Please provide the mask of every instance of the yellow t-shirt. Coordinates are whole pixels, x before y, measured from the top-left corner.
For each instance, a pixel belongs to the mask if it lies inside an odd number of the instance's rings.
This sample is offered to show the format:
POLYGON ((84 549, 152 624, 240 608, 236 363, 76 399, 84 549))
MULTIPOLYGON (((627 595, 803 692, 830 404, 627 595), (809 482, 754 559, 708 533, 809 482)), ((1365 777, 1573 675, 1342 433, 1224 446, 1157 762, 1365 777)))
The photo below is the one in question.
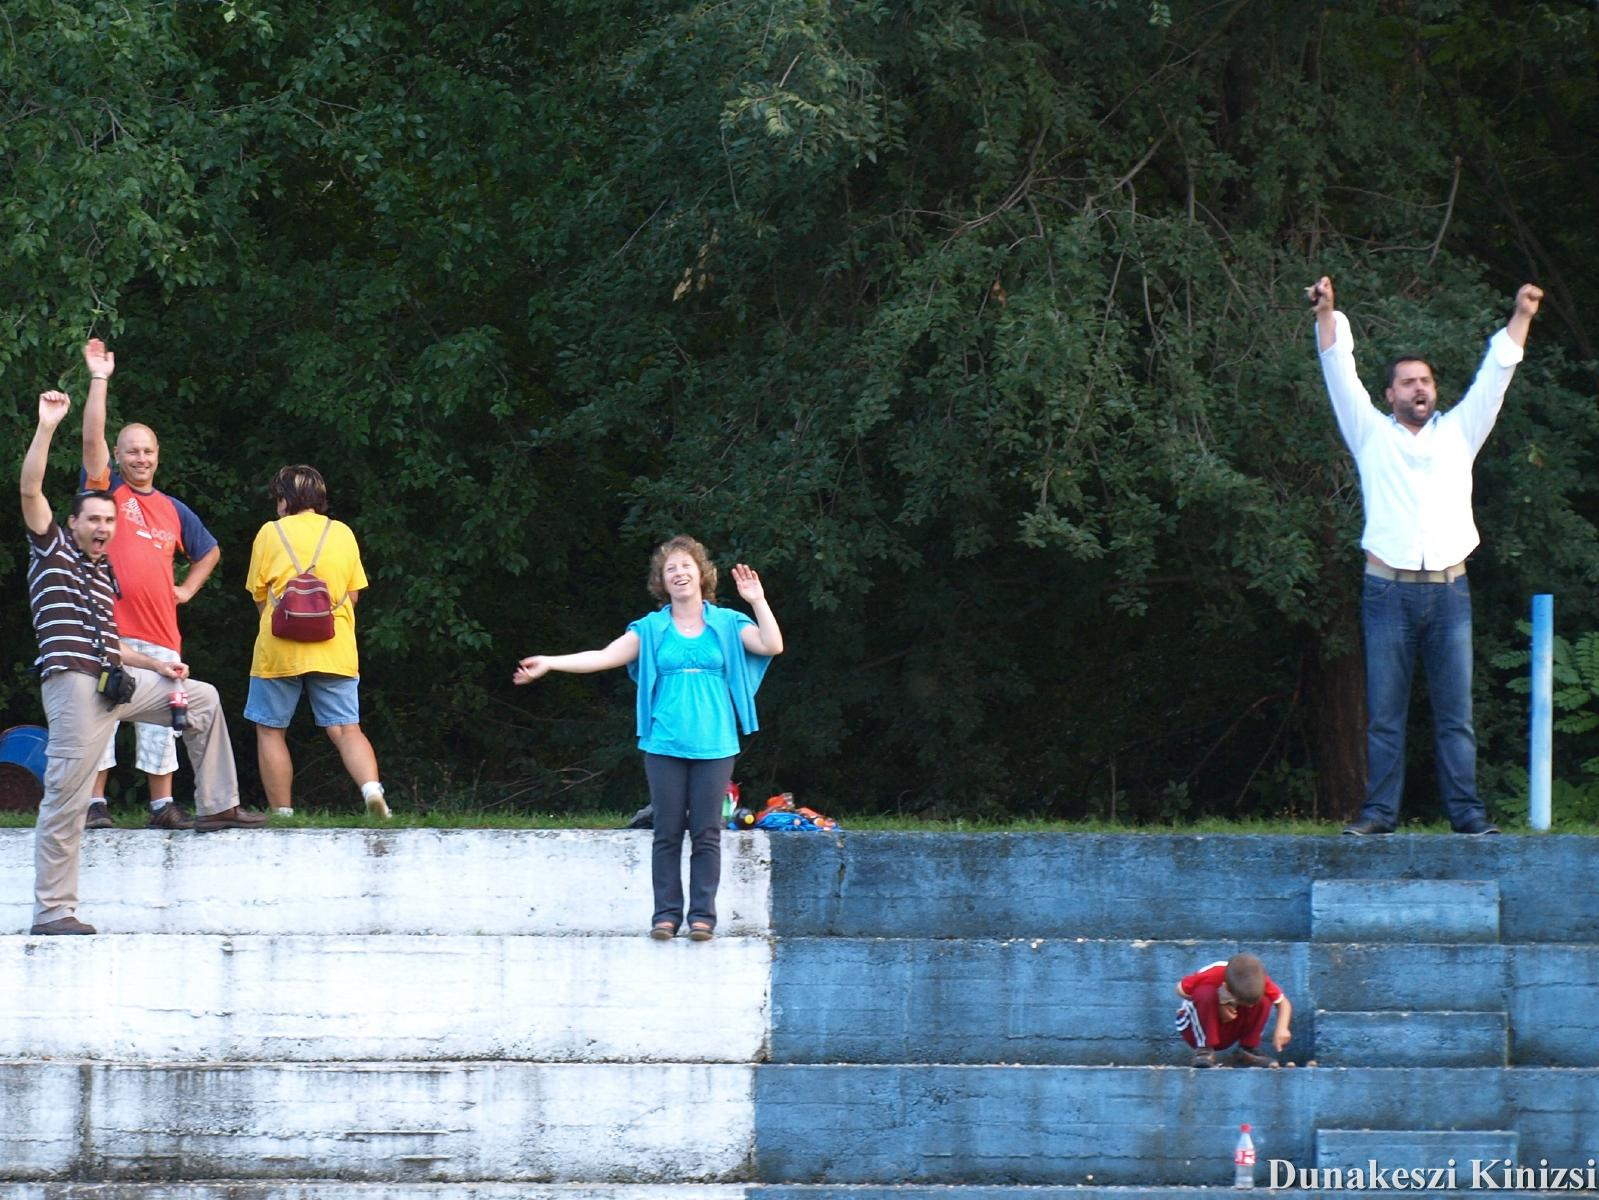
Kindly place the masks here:
MULTIPOLYGON (((301 642, 278 638, 271 633, 271 596, 277 596, 297 572, 271 521, 262 526, 254 539, 246 586, 254 600, 268 602, 259 619, 250 675, 263 678, 280 678, 316 672, 355 678, 359 673, 354 614, 356 605, 349 595, 368 586, 354 534, 346 524, 334 520, 330 528, 313 572, 327 584, 335 605, 333 639, 321 642, 301 642)), ((308 510, 279 519, 301 568, 308 567, 329 518, 322 514, 308 510)))

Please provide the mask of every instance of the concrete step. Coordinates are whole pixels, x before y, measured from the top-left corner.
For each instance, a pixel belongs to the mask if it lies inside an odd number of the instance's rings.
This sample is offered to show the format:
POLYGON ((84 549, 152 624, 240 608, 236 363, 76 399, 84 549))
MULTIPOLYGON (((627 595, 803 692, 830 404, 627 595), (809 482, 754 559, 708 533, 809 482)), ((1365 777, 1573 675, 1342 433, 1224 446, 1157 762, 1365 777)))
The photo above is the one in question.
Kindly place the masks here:
MULTIPOLYGON (((1189 970, 1233 952, 1236 943, 1028 940, 793 939, 721 936, 709 944, 656 943, 632 931, 622 936, 569 937, 429 935, 100 935, 89 940, 0 935, 0 1057, 68 1056, 95 1059, 416 1060, 490 1057, 550 1061, 692 1061, 1029 1063, 1063 1065, 1185 1065, 1189 1055, 1172 1030, 1174 982, 1189 970), (721 1000, 715 1021, 700 1020, 706 972, 714 974, 721 1000)), ((1391 1017, 1368 1016, 1323 1036, 1322 998, 1400 1006, 1434 995, 1486 1005, 1498 989, 1508 990, 1516 1065, 1599 1066, 1599 1040, 1592 1036, 1590 997, 1599 985, 1599 946, 1358 947, 1259 943, 1254 946, 1295 1004, 1294 1039, 1283 1059, 1402 1065, 1412 1033, 1392 1045, 1372 1044, 1365 1030, 1391 1017), (1436 990, 1416 980, 1431 973, 1436 990)), ((1469 1013, 1456 1012, 1422 1044, 1416 1065, 1442 1065, 1465 1052, 1454 1031, 1492 1040, 1505 1018, 1476 1031, 1469 1013)), ((1410 1007, 1413 1029, 1433 1028, 1410 1007)))
POLYGON ((512 1182, 614 1184, 728 1183, 1101 1186, 1216 1185, 1241 1122, 1252 1122, 1263 1175, 1273 1158, 1301 1166, 1317 1164, 1316 1129, 1516 1129, 1525 1161, 1577 1166, 1592 1156, 1591 1131, 1599 1125, 1599 1070, 1455 1069, 1194 1070, 1166 1068, 981 1067, 806 1067, 667 1064, 270 1064, 192 1063, 134 1065, 61 1060, 0 1064, 0 1116, 5 1158, 0 1178, 17 1181, 289 1181, 327 1179, 396 1184, 512 1182))
POLYGON ((1500 941, 1500 889, 1497 880, 1435 879, 1316 879, 1311 888, 1312 940, 1319 942, 1379 942, 1448 943, 1495 942, 1500 941))
MULTIPOLYGON (((1175 1032, 1176 984, 1183 976, 1240 950, 1239 943, 1068 939, 904 939, 798 938, 777 941, 773 967, 772 1061, 790 1063, 857 1062, 1017 1063, 1079 1065, 1187 1064, 1192 1053, 1175 1032)), ((1307 994, 1306 946, 1263 942, 1251 946, 1296 1004, 1307 994)), ((1314 1014, 1308 1007, 1297 1021, 1290 1057, 1313 1057, 1314 1014)))
MULTIPOLYGON (((1377 840, 1216 835, 905 835, 893 833, 786 834, 726 833, 720 921, 726 932, 776 932, 783 936, 910 937, 1068 937, 1232 941, 1243 928, 1258 942, 1310 940, 1312 880, 1398 880, 1407 877, 1497 880, 1503 898, 1502 939, 1510 943, 1599 943, 1599 890, 1550 882, 1584 879, 1592 839, 1554 835, 1482 839, 1409 836, 1377 840), (1205 880, 1173 904, 1171 879, 1205 880)), ((93 831, 84 840, 83 918, 113 932, 328 933, 361 932, 622 933, 640 930, 649 919, 649 834, 643 831, 366 829, 352 830, 271 830, 200 835, 137 830, 93 831)), ((23 931, 31 921, 32 830, 0 828, 0 927, 23 931)))
MULTIPOLYGON (((271 829, 202 834, 138 830, 88 831, 83 842, 79 916, 106 933, 332 934, 362 933, 579 935, 644 933, 653 911, 649 831, 356 829, 351 830, 271 829)), ((723 835, 722 881, 718 896, 719 931, 727 935, 769 932, 769 834, 728 832, 723 835)), ((31 926, 33 879, 32 830, 0 828, 0 928, 24 932, 31 926)))
MULTIPOLYGON (((290 1183, 233 1182, 209 1184, 163 1183, 61 1183, 15 1184, 0 1191, 7 1200, 345 1200, 532 1200, 1134 1200, 1213 1200, 1231 1181, 1231 1161, 1224 1161, 1227 1182, 1213 1187, 1136 1186, 1120 1187, 945 1186, 677 1185, 604 1186, 598 1185, 458 1183, 444 1184, 367 1184, 331 1181, 297 1181, 290 1183)), ((1275 1192, 1302 1200, 1373 1200, 1393 1197, 1393 1190, 1370 1191, 1334 1187, 1275 1192)), ((1572 1194, 1566 1191, 1493 1191, 1493 1196, 1519 1199, 1572 1194)), ((1433 1198, 1479 1197, 1482 1191, 1426 1191, 1433 1198)), ((1266 1191, 1264 1173, 1256 1190, 1266 1191)), ((1457 1173, 1462 1185, 1470 1175, 1457 1173)))
POLYGON ((747 1178, 754 1137, 753 1066, 674 1064, 520 1064, 485 1062, 335 1065, 199 1063, 138 1065, 55 1061, 0 1063, 0 1130, 5 1130, 0 1178, 11 1180, 291 1180, 329 1178, 389 1184, 501 1181, 627 1183, 735 1182, 747 1178))
POLYGON ((1591 838, 1535 835, 1488 838, 1412 835, 1376 839, 1215 835, 898 834, 845 832, 831 837, 774 839, 774 918, 780 936, 1005 937, 1023 936, 1229 940, 1245 929, 1253 941, 1310 941, 1312 880, 1496 879, 1503 899, 1502 936, 1506 942, 1599 942, 1599 889, 1581 885, 1591 865, 1591 838))
POLYGON ((765 1056, 768 1032, 771 943, 761 938, 721 937, 711 943, 656 942, 644 936, 564 937, 428 935, 101 935, 91 938, 0 937, 0 1058, 64 1058, 131 1061, 393 1061, 491 1059, 554 1062, 753 1062, 765 1056), (707 1008, 707 978, 715 979, 715 1007, 707 1008))
POLYGON ((1508 1065, 1510 1052, 1509 1018, 1505 1012, 1316 1012, 1316 1058, 1322 1066, 1365 1066, 1487 1067, 1508 1065))
POLYGON ((1316 1167, 1348 1170, 1372 1164, 1398 1166, 1410 1164, 1435 1167, 1454 1167, 1463 1184, 1471 1182, 1474 1176, 1472 1164, 1494 1171, 1497 1167, 1516 1163, 1520 1139, 1514 1130, 1492 1129, 1488 1130, 1334 1129, 1322 1128, 1316 1134, 1316 1167))
POLYGON ((1377 1068, 1195 1071, 1187 1068, 768 1066, 756 1072, 758 1121, 757 1178, 768 1181, 848 1184, 901 1183, 1136 1185, 1147 1179, 1170 1185, 1216 1185, 1216 1158, 1235 1141, 1239 1123, 1251 1122, 1259 1159, 1313 1165, 1317 1128, 1517 1129, 1524 1159, 1577 1166, 1593 1156, 1591 1133, 1599 1124, 1599 1071, 1471 1068, 1377 1068))
MULTIPOLYGON (((1533 947, 1478 943, 1455 944, 1357 943, 1313 943, 1310 948, 1310 971, 1316 1007, 1329 1011, 1413 1010, 1504 1011, 1516 986, 1512 978, 1530 973, 1543 977, 1549 972, 1527 964, 1547 947, 1533 947)), ((1595 962, 1599 965, 1599 947, 1593 947, 1595 962)))

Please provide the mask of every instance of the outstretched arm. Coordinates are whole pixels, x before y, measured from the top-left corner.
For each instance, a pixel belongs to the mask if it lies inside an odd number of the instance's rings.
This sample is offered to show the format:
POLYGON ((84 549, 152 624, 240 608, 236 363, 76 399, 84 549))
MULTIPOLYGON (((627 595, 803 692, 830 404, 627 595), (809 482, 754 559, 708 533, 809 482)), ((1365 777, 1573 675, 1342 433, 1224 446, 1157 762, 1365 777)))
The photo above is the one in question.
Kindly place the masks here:
POLYGON ((1336 337, 1334 289, 1329 277, 1323 276, 1317 282, 1306 289, 1306 294, 1312 305, 1316 315, 1318 334, 1318 345, 1320 350, 1325 351, 1333 347, 1336 337))
POLYGON ((602 649, 562 655, 534 655, 521 659, 513 675, 513 683, 520 685, 535 681, 551 671, 567 673, 594 673, 627 665, 637 659, 640 649, 640 641, 637 634, 629 630, 602 649))
POLYGON ((38 425, 22 464, 20 475, 21 508, 25 524, 31 532, 42 535, 49 529, 53 519, 50 507, 43 493, 43 484, 49 449, 56 429, 71 408, 68 394, 57 391, 47 391, 39 395, 38 425))
POLYGON ((764 588, 756 571, 745 564, 734 565, 732 576, 740 596, 751 608, 756 620, 755 626, 743 626, 741 630, 741 644, 751 653, 774 657, 782 653, 784 648, 783 636, 764 593, 764 588))
POLYGON ((1515 309, 1507 327, 1508 336, 1518 345, 1524 347, 1532 319, 1538 313, 1544 293, 1538 286, 1528 283, 1520 288, 1515 298, 1515 309))
POLYGON ((91 339, 83 347, 83 355, 90 377, 88 396, 84 407, 82 437, 82 463, 87 478, 93 480, 105 473, 110 460, 105 434, 108 381, 115 368, 114 355, 100 339, 91 339))

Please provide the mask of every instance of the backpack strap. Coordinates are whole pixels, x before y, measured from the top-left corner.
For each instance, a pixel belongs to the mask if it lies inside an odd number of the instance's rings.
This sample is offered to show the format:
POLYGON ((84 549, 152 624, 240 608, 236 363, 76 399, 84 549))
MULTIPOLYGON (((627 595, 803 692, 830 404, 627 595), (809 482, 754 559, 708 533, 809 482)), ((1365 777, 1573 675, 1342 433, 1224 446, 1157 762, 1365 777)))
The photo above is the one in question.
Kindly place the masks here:
MULTIPOLYGON (((273 525, 289 557, 297 575, 306 573, 300 565, 289 541, 281 526, 281 520, 274 520, 273 525)), ((318 542, 317 552, 319 555, 321 548, 321 541, 318 542)), ((324 539, 326 534, 326 529, 324 529, 324 539)))
MULTIPOLYGON (((308 566, 302 569, 281 525, 281 519, 273 521, 273 525, 289 557, 297 575, 313 573, 322 551, 333 521, 331 517, 327 517, 325 524, 308 566)), ((344 598, 332 603, 331 608, 336 609, 341 606, 348 597, 348 592, 344 598)))

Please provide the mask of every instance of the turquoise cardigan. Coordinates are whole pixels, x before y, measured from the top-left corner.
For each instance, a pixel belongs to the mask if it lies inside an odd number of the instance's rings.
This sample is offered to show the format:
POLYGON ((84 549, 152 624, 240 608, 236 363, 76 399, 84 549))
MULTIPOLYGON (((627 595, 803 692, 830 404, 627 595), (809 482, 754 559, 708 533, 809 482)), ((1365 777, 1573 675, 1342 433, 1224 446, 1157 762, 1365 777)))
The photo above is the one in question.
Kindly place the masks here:
MULTIPOLYGON (((745 614, 705 601, 702 609, 705 622, 719 642, 725 663, 724 670, 738 724, 745 734, 752 734, 759 729, 754 697, 771 662, 770 656, 751 653, 743 646, 740 635, 741 627, 755 623, 745 614)), ((647 737, 651 727, 653 699, 657 681, 656 664, 658 650, 671 624, 670 604, 631 623, 628 628, 641 639, 639 656, 628 667, 629 676, 637 683, 636 732, 639 738, 647 737)))

